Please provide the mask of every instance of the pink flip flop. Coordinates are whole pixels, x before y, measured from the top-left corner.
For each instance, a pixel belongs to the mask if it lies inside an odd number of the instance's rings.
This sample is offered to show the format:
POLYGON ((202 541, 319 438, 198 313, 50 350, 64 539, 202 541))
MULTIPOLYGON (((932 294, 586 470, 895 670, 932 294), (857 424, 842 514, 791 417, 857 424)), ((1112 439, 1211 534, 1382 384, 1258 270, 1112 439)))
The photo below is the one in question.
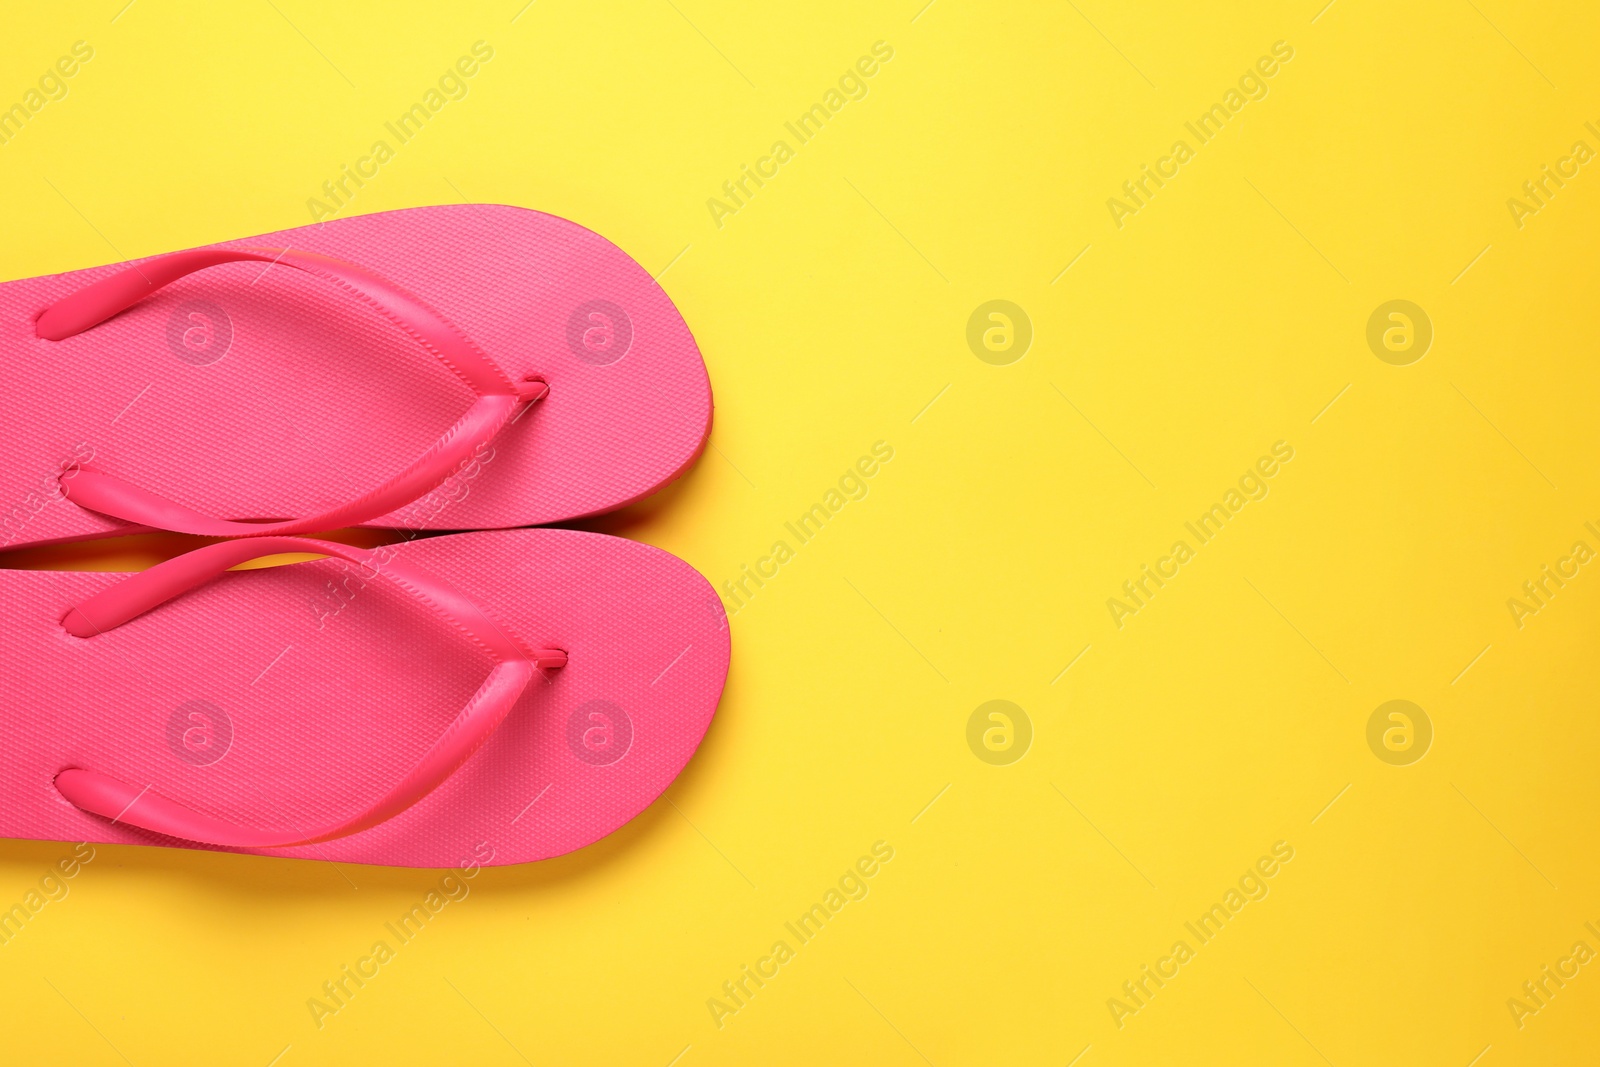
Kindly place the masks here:
POLYGON ((0 548, 121 534, 142 526, 210 536, 284 535, 360 525, 414 529, 490 529, 550 523, 601 513, 638 500, 679 475, 703 448, 712 412, 708 379, 694 339, 668 297, 643 268, 603 237, 559 217, 507 206, 461 205, 409 209, 351 218, 122 264, 0 284, 0 426, 0 548))
POLYGON ((272 537, 222 541, 133 574, 0 570, 5 761, 0 774, 0 836, 187 847, 408 867, 519 863, 559 855, 597 840, 645 809, 686 765, 710 723, 723 687, 730 653, 727 620, 711 586, 687 564, 660 549, 604 535, 570 530, 516 530, 430 537, 370 551, 319 541, 272 537), (330 559, 224 574, 225 569, 262 555, 285 552, 326 552, 330 559))

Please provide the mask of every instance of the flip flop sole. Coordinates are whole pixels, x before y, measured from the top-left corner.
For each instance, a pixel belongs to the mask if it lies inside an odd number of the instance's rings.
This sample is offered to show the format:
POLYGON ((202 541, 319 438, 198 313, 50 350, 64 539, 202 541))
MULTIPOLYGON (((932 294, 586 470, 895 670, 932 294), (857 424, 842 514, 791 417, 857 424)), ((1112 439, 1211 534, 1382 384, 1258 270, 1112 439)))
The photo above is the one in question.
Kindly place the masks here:
MULTIPOLYGON (((56 342, 37 338, 33 321, 53 302, 127 267, 127 263, 0 284, 0 340, 6 372, 0 395, 0 548, 126 533, 131 527, 60 499, 60 473, 84 463, 206 514, 233 519, 277 519, 319 514, 380 484, 424 452, 470 405, 474 394, 389 318, 320 278, 262 263, 232 263, 186 276, 98 326, 56 342)), ((605 512, 638 500, 675 478, 697 457, 709 432, 712 406, 706 371, 694 339, 667 295, 641 266, 601 236, 557 216, 498 205, 453 205, 410 209, 342 219, 208 247, 288 248, 358 263, 410 291, 461 329, 516 381, 540 376, 550 390, 459 474, 433 494, 367 525, 415 529, 496 529, 556 522, 605 512)))
MULTIPOLYGON (((0 571, 0 655, 9 666, 0 682, 0 742, 7 754, 0 780, 0 837, 197 847, 81 812, 59 794, 53 779, 69 766, 94 769, 230 823, 267 828, 320 826, 357 813, 415 765, 482 682, 489 658, 383 578, 365 581, 357 567, 325 559, 224 575, 123 625, 89 638, 72 637, 60 624, 68 609, 125 577, 109 573, 0 571)), ((238 851, 403 867, 520 863, 562 854, 606 836, 648 806, 688 763, 713 717, 728 669, 730 646, 726 616, 710 585, 686 563, 657 548, 604 535, 566 530, 517 530, 432 537, 392 546, 397 558, 431 572, 473 599, 530 646, 566 649, 569 663, 530 684, 506 720, 457 772, 403 814, 359 834, 311 846, 238 851)))

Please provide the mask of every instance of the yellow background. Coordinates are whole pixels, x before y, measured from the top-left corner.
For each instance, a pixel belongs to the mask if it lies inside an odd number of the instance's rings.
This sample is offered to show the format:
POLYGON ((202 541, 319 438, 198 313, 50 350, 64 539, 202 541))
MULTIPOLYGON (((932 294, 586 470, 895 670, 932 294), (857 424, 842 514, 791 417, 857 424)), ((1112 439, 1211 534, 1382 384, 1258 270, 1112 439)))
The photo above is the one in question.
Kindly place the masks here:
MULTIPOLYGON (((43 274, 305 224, 308 201, 480 38, 496 57, 349 205, 352 213, 473 199, 537 207, 594 227, 660 276, 702 344, 717 398, 713 449, 681 484, 623 516, 595 524, 678 552, 720 586, 757 558, 877 440, 896 456, 734 619, 734 663, 718 718, 692 766, 641 818, 578 855, 485 873, 321 1030, 305 1003, 438 879, 431 873, 109 846, 0 953, 1 1046, 8 1062, 289 1065, 351 1063, 882 1064, 1568 1064, 1592 1058, 1600 1027, 1600 964, 1591 963, 1519 1030, 1505 1003, 1600 924, 1594 646, 1600 587, 1593 563, 1519 629, 1505 603, 1600 520, 1594 251, 1600 227, 1600 169, 1592 162, 1519 230, 1505 203, 1600 120, 1595 13, 1587 4, 1484 0, 1117 4, 954 0, 768 5, 700 0, 369 5, 250 0, 235 4, 10 5, 0 39, 0 102, 10 103, 80 38, 96 55, 0 154, 6 222, 0 277, 43 274), (1296 457, 1121 630, 1105 604, 1279 439, 1296 457), (1105 203, 1281 39, 1295 57, 1140 213, 1116 228, 1105 203), (869 888, 719 1029, 706 1005, 879 839, 896 850, 869 888), (895 56, 739 213, 715 225, 705 203, 881 39, 895 56), (1295 859, 1137 1014, 1114 1024, 1108 1003, 1280 839, 1295 859), (1367 717, 1388 699, 1415 701, 1434 724, 1432 750, 1409 767, 1384 764, 1366 745, 1367 717), (1367 316, 1391 298, 1424 307, 1436 337, 1419 363, 1391 367, 1367 348, 1367 316), (967 317, 992 298, 1024 307, 1036 336, 1020 362, 993 367, 967 348, 967 317), (1035 734, 1021 761, 993 767, 968 750, 967 717, 992 698, 1022 706, 1035 734)), ((68 845, 0 843, 0 906, 20 899, 68 845)), ((159 541, 88 560, 93 567, 170 550, 159 541)))

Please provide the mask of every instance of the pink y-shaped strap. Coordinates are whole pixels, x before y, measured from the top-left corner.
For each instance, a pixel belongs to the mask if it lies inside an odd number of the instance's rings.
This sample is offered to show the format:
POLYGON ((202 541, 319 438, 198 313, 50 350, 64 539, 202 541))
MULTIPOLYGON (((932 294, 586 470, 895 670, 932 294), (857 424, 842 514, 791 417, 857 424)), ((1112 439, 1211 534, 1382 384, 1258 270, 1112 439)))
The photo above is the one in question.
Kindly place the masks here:
POLYGON ((539 400, 549 391, 546 383, 532 379, 516 384, 459 329, 406 290, 364 268, 326 256, 287 249, 194 249, 157 257, 98 281, 54 303, 35 320, 37 337, 57 342, 92 328, 183 276, 212 266, 241 261, 279 263, 328 280, 387 316, 453 371, 479 397, 467 412, 414 463, 384 484, 356 500, 318 515, 278 522, 238 522, 205 515, 89 466, 81 469, 62 485, 69 498, 83 507, 142 526, 197 535, 237 537, 303 533, 356 525, 390 513, 421 497, 446 480, 483 445, 494 438, 524 404, 539 400))
POLYGON ((554 649, 529 650, 492 620, 477 604, 442 580, 383 551, 371 552, 319 540, 265 537, 206 546, 136 574, 69 609, 61 622, 71 634, 86 639, 121 625, 251 559, 275 553, 313 551, 348 560, 393 581, 492 656, 496 662, 487 679, 419 764, 386 794, 352 817, 310 831, 261 829, 240 826, 196 812, 158 794, 92 770, 77 768, 61 770, 54 782, 65 799, 86 812, 174 838, 233 848, 265 848, 312 844, 358 833, 396 816, 426 796, 470 758, 502 722, 538 669, 565 666, 567 653, 554 649))

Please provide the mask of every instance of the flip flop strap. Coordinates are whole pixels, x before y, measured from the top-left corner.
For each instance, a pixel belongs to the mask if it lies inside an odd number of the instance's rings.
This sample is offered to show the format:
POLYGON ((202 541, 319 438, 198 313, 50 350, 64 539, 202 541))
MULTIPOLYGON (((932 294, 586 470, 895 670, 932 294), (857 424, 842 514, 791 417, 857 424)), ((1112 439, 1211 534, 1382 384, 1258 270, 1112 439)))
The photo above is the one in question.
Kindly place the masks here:
POLYGON ((61 482, 68 498, 83 507, 137 525, 204 536, 251 537, 304 533, 355 525, 386 515, 415 501, 444 482, 505 427, 523 406, 545 397, 549 387, 540 380, 514 381, 456 326, 407 290, 367 269, 342 260, 303 251, 269 248, 210 248, 160 255, 99 280, 55 302, 34 321, 37 337, 58 342, 92 328, 188 274, 225 263, 252 261, 283 265, 329 281, 386 316, 460 378, 478 396, 469 410, 411 465, 362 497, 313 516, 274 522, 235 522, 199 512, 88 465, 61 482))
POLYGON ((90 639, 124 624, 250 560, 275 553, 311 551, 345 559, 394 582, 496 661, 484 683, 417 765, 382 796, 353 815, 316 828, 264 829, 238 825, 193 810, 152 791, 87 768, 71 767, 59 772, 54 783, 63 797, 83 811, 169 837, 230 848, 271 848, 313 844, 360 833, 402 813, 444 782, 479 749, 510 712, 526 686, 540 670, 565 666, 567 653, 556 649, 528 650, 472 600, 440 578, 386 554, 319 540, 267 537, 209 545, 133 575, 67 610, 61 623, 75 637, 90 639))

